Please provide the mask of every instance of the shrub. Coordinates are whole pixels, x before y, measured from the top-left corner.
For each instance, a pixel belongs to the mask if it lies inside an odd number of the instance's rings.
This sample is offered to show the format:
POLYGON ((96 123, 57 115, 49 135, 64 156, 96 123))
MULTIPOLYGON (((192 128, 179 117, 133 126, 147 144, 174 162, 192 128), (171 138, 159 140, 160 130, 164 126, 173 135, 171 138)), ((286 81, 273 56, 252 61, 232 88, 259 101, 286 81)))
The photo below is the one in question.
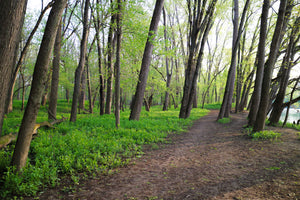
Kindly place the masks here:
POLYGON ((218 122, 222 124, 230 123, 231 122, 230 118, 221 118, 223 119, 219 119, 218 122))
POLYGON ((252 134, 252 138, 255 140, 265 140, 272 139, 270 140, 274 139, 276 140, 281 137, 281 133, 277 133, 270 130, 263 130, 265 131, 256 132, 252 134))

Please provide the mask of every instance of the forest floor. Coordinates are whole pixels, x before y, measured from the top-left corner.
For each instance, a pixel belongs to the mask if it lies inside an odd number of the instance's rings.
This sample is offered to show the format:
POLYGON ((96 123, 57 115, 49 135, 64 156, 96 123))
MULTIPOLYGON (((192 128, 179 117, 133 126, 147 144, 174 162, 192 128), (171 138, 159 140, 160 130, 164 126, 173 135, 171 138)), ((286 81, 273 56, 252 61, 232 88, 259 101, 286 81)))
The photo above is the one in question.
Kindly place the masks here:
POLYGON ((282 133, 282 137, 276 141, 255 141, 250 139, 243 128, 246 123, 247 113, 231 114, 232 121, 226 125, 216 122, 218 111, 212 110, 208 115, 195 122, 187 133, 169 135, 169 144, 148 145, 144 147, 145 154, 139 158, 134 158, 131 163, 125 167, 116 169, 116 173, 95 178, 91 178, 80 181, 71 191, 67 191, 63 183, 56 188, 48 189, 39 195, 39 199, 63 199, 112 200, 139 199, 152 200, 156 199, 175 200, 226 199, 240 200, 271 199, 300 199, 300 141, 297 135, 297 130, 269 127, 267 128, 282 133))

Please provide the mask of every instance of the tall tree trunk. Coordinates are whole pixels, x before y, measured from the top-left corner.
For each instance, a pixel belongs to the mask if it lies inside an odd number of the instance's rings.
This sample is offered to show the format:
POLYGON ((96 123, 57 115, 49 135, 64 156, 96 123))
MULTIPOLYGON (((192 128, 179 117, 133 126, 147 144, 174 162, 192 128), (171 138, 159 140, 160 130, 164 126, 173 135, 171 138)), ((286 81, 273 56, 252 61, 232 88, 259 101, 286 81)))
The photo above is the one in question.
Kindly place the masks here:
POLYGON ((18 171, 25 166, 28 155, 29 150, 32 137, 33 131, 41 101, 42 93, 44 89, 45 80, 47 75, 50 58, 54 44, 57 31, 62 14, 68 0, 55 1, 52 9, 51 9, 45 29, 44 34, 40 48, 35 66, 30 94, 29 98, 22 121, 19 132, 15 148, 12 159, 12 165, 16 167, 17 171, 18 171))
POLYGON ((87 71, 88 59, 86 55, 85 60, 85 64, 82 74, 81 78, 80 91, 79 102, 79 106, 78 104, 79 111, 85 109, 85 103, 86 93, 86 89, 87 77, 86 79, 87 71))
POLYGON ((238 4, 238 0, 234 0, 234 11, 233 26, 234 24, 233 30, 233 34, 232 51, 230 68, 228 74, 223 100, 220 111, 218 116, 218 120, 225 117, 229 117, 231 109, 232 103, 232 99, 234 90, 235 76, 236 71, 237 51, 241 35, 244 28, 244 24, 248 7, 249 9, 250 0, 247 0, 244 7, 241 19, 240 24, 238 24, 239 17, 238 4))
POLYGON ((13 93, 15 85, 16 80, 19 72, 21 68, 26 55, 28 50, 30 46, 31 41, 34 35, 38 28, 38 27, 42 20, 44 15, 49 8, 53 5, 53 2, 50 2, 42 11, 37 21, 35 26, 31 32, 29 36, 23 49, 22 50, 18 61, 16 67, 13 72, 12 78, 9 85, 8 96, 6 96, 10 99, 7 99, 6 112, 7 113, 11 112, 13 109, 13 93))
MULTIPOLYGON (((96 13, 97 17, 94 17, 94 24, 96 32, 97 47, 98 59, 99 78, 99 93, 100 97, 99 99, 100 111, 100 115, 103 115, 105 110, 105 95, 104 76, 104 71, 102 65, 102 60, 101 62, 102 57, 102 53, 100 35, 100 29, 101 25, 100 16, 99 10, 96 10, 97 14, 96 13)), ((100 4, 100 0, 97 0, 97 4, 99 5, 100 4)))
POLYGON ((115 73, 115 125, 117 129, 120 125, 120 66, 121 48, 122 29, 121 19, 122 17, 122 4, 121 0, 117 0, 118 8, 118 12, 116 17, 117 29, 117 45, 116 54, 115 73))
POLYGON ((20 40, 25 13, 26 10, 27 0, 12 0, 8 1, 1 1, 0 12, 0 72, 1 76, 0 81, 0 86, 1 84, 0 91, 0 136, 2 132, 3 119, 4 119, 6 101, 8 92, 8 88, 14 68, 16 55, 17 55, 18 47, 20 40))
POLYGON ((256 120, 254 124, 253 130, 254 132, 258 131, 262 131, 264 129, 267 112, 270 101, 269 93, 271 81, 272 76, 277 54, 278 54, 279 48, 281 41, 282 36, 281 38, 282 29, 285 19, 284 20, 287 2, 289 0, 281 0, 276 25, 271 44, 268 60, 265 65, 263 80, 262 84, 261 97, 258 111, 256 120))
POLYGON ((108 75, 106 87, 106 97, 105 114, 110 114, 111 112, 112 101, 113 91, 112 92, 113 84, 113 59, 114 45, 114 40, 113 35, 115 27, 115 19, 116 17, 114 11, 113 1, 111 0, 111 11, 112 9, 111 19, 108 36, 107 49, 107 71, 108 75))
POLYGON ((290 72, 292 67, 291 62, 293 62, 293 59, 295 51, 293 50, 295 46, 296 45, 294 41, 297 34, 299 34, 300 21, 300 17, 298 17, 295 22, 293 26, 291 34, 289 37, 290 39, 289 44, 287 48, 286 53, 281 66, 281 78, 279 90, 277 94, 276 98, 273 104, 273 108, 269 118, 270 124, 277 124, 279 121, 281 114, 283 110, 282 104, 283 104, 287 87, 289 82, 290 72))
MULTIPOLYGON (((169 100, 169 93, 171 81, 172 75, 172 66, 170 71, 169 66, 169 59, 168 55, 165 56, 166 72, 167 79, 166 82, 166 89, 164 102, 163 107, 163 111, 164 111, 168 110, 169 100)), ((163 13, 164 31, 165 48, 166 54, 169 50, 169 49, 167 45, 167 39, 168 41, 167 34, 167 30, 166 13, 165 8, 163 8, 163 13)))
POLYGON ((137 84, 135 95, 133 99, 132 109, 130 115, 130 120, 139 120, 142 105, 146 86, 152 54, 153 48, 153 43, 154 37, 157 31, 158 25, 160 19, 161 13, 162 7, 163 9, 164 0, 156 0, 156 4, 154 10, 150 26, 147 41, 145 47, 141 66, 138 83, 137 84))
POLYGON ((44 106, 46 105, 48 98, 48 93, 50 81, 51 75, 51 70, 49 70, 47 77, 47 79, 45 85, 44 92, 42 96, 41 105, 44 106))
POLYGON ((71 114, 70 121, 73 122, 75 122, 77 117, 77 110, 78 100, 80 93, 80 86, 82 74, 85 64, 86 53, 87 51, 87 47, 89 28, 88 19, 89 21, 89 0, 86 0, 84 9, 83 28, 83 33, 81 42, 80 47, 80 57, 78 66, 76 69, 75 76, 75 80, 73 96, 71 114))
POLYGON ((90 76, 89 61, 88 57, 90 56, 87 56, 86 61, 86 71, 87 81, 88 91, 89 107, 89 112, 92 113, 93 113, 93 108, 94 104, 93 103, 92 92, 91 85, 90 76))
POLYGON ((185 72, 185 78, 183 96, 181 102, 181 106, 179 116, 179 118, 188 118, 193 105, 193 101, 195 97, 198 76, 201 66, 204 45, 206 40, 205 34, 210 30, 212 17, 214 13, 215 7, 217 0, 210 1, 210 3, 206 12, 203 12, 206 6, 206 2, 196 1, 193 8, 190 1, 188 1, 189 19, 190 25, 189 23, 188 46, 188 57, 187 64, 185 72), (193 16, 198 16, 193 19, 192 20, 193 16))
POLYGON ((60 60, 61 43, 62 39, 62 33, 61 29, 62 23, 60 22, 57 32, 57 33, 54 46, 54 55, 52 69, 52 77, 50 95, 49 100, 48 119, 49 121, 54 120, 56 120, 57 105, 58 91, 59 80, 60 60))
POLYGON ((270 4, 270 0, 264 0, 262 11, 261 20, 260 31, 260 35, 258 49, 256 57, 257 63, 256 76, 253 94, 252 93, 252 98, 251 105, 248 117, 248 124, 249 126, 253 126, 256 118, 259 106, 261 94, 261 90, 263 77, 265 60, 265 47, 267 36, 267 32, 268 16, 270 4))

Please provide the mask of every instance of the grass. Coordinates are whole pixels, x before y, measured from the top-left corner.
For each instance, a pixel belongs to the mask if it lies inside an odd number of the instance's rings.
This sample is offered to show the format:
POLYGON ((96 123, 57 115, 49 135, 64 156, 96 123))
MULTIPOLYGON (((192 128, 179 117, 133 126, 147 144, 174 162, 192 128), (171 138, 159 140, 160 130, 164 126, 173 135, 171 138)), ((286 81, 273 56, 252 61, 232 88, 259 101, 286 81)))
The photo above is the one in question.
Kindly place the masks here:
MULTIPOLYGON (((128 164, 131 158, 135 156, 139 157, 143 154, 142 149, 142 144, 151 144, 156 149, 156 142, 165 142, 165 138, 172 133, 180 133, 186 130, 191 125, 193 121, 207 114, 209 110, 201 109, 193 109, 189 119, 179 119, 179 109, 175 110, 164 111, 159 107, 152 107, 150 112, 142 111, 141 116, 139 121, 129 121, 129 109, 121 113, 121 125, 119 129, 116 129, 114 123, 114 115, 107 115, 99 116, 99 114, 79 114, 76 124, 67 121, 57 125, 55 129, 40 129, 37 137, 32 141, 28 160, 26 165, 21 174, 17 174, 13 173, 14 169, 9 165, 11 160, 14 144, 10 145, 5 149, 0 150, 0 196, 2 199, 9 198, 16 196, 33 196, 45 187, 53 187, 59 184, 59 180, 64 176, 69 176, 75 185, 80 183, 80 174, 87 176, 101 174, 110 173, 111 169, 128 164)), ((18 111, 21 102, 15 102, 14 112, 10 113, 5 120, 6 126, 4 130, 7 135, 10 132, 17 132, 22 116, 22 112, 18 111)), ((70 104, 61 100, 58 104, 58 116, 69 117, 70 104)), ((42 107, 39 112, 37 122, 47 121, 47 112, 45 107, 42 107)), ((97 109, 94 113, 99 113, 97 109)))
POLYGON ((216 121, 222 124, 226 124, 231 122, 231 119, 229 118, 221 118, 223 119, 218 119, 220 120, 216 121))
POLYGON ((262 131, 256 132, 251 135, 254 140, 276 140, 281 137, 281 133, 274 132, 270 130, 266 130, 262 131))

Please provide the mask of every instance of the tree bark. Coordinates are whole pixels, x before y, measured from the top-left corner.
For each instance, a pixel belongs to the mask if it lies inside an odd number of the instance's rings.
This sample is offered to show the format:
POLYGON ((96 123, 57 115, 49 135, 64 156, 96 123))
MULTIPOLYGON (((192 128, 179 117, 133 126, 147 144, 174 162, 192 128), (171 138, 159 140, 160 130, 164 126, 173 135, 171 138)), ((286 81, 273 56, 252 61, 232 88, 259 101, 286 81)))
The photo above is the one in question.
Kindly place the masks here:
POLYGON ((257 117, 254 124, 253 130, 254 132, 261 131, 264 129, 265 123, 268 107, 270 103, 269 93, 272 75, 273 73, 274 65, 276 61, 276 57, 279 51, 279 47, 281 42, 281 38, 282 28, 285 20, 284 20, 287 2, 289 0, 281 0, 276 25, 273 36, 270 49, 268 60, 265 65, 263 80, 262 84, 261 97, 257 114, 257 117))
POLYGON ((87 77, 86 79, 87 71, 88 59, 86 55, 85 60, 85 64, 84 68, 82 72, 80 88, 79 105, 78 104, 79 112, 80 114, 80 110, 84 110, 85 108, 85 103, 86 93, 86 89, 87 77))
POLYGON ((234 8, 233 29, 233 34, 232 49, 231 62, 228 74, 223 100, 219 114, 217 119, 228 118, 230 114, 232 104, 232 100, 234 89, 235 77, 236 69, 237 55, 237 51, 240 40, 240 38, 244 28, 245 19, 248 8, 249 8, 250 0, 247 0, 244 7, 241 19, 240 24, 238 23, 239 19, 238 2, 238 0, 234 0, 234 8))
POLYGON ((264 0, 262 11, 261 20, 260 31, 260 35, 258 49, 256 57, 257 62, 256 71, 256 76, 253 94, 252 93, 252 98, 251 105, 248 117, 248 124, 249 126, 253 126, 256 118, 259 106, 261 94, 261 90, 263 77, 265 60, 265 47, 267 36, 267 32, 268 16, 270 4, 270 0, 264 0))
POLYGON ((77 117, 77 110, 78 100, 80 93, 80 87, 81 79, 83 71, 85 64, 86 58, 87 46, 89 30, 89 26, 88 22, 89 16, 89 0, 86 0, 84 10, 83 28, 82 41, 81 39, 80 52, 80 57, 78 66, 76 69, 75 76, 75 80, 73 96, 71 114, 70 121, 73 122, 75 122, 77 117))
POLYGON ((115 15, 114 10, 113 1, 111 0, 111 11, 112 9, 111 19, 108 36, 107 47, 107 71, 108 75, 106 87, 106 97, 105 114, 110 114, 111 112, 112 101, 113 91, 112 92, 113 84, 113 59, 114 45, 114 40, 113 35, 115 27, 114 26, 116 16, 115 15))
POLYGON ((41 22, 44 15, 48 9, 52 7, 53 2, 50 2, 44 9, 41 13, 37 22, 35 26, 31 32, 29 37, 28 38, 24 47, 21 52, 21 54, 18 61, 15 69, 14 70, 11 81, 10 82, 8 93, 8 99, 9 97, 6 107, 6 113, 10 113, 13 109, 13 93, 18 74, 25 58, 25 56, 28 50, 32 39, 34 35, 37 30, 39 25, 41 22))
POLYGON ((188 1, 189 18, 190 24, 189 23, 188 46, 188 57, 187 64, 185 72, 185 78, 183 96, 181 102, 181 106, 179 116, 179 118, 188 118, 193 105, 193 101, 195 97, 198 76, 201 66, 204 45, 207 37, 206 35, 210 29, 212 17, 214 13, 215 7, 217 0, 210 1, 210 3, 206 12, 204 12, 206 6, 206 2, 196 1, 193 8, 190 1, 188 1), (193 16, 197 16, 193 20, 193 16))
MULTIPOLYGON (((169 93, 171 81, 172 75, 172 66, 170 70, 169 67, 169 58, 166 54, 165 58, 166 70, 166 89, 164 102, 163 107, 163 111, 164 111, 168 110, 169 102, 169 93)), ((166 13, 165 8, 163 8, 163 13, 164 31, 165 49, 166 52, 170 51, 167 45, 167 39, 168 41, 167 34, 167 30, 166 13)))
POLYGON ((279 121, 281 114, 283 110, 282 104, 283 104, 286 92, 287 87, 289 82, 290 72, 292 67, 291 62, 293 61, 294 53, 295 42, 294 41, 297 34, 299 34, 300 21, 300 17, 298 17, 295 22, 292 29, 291 35, 289 36, 290 40, 287 49, 286 53, 281 66, 281 73, 280 86, 274 102, 272 106, 273 108, 269 118, 270 124, 277 124, 279 121))
POLYGON ((55 40, 56 33, 61 19, 62 13, 66 5, 67 0, 62 0, 60 1, 55 1, 54 5, 50 12, 39 52, 35 66, 30 94, 29 98, 22 121, 19 132, 15 148, 12 159, 12 165, 16 166, 16 170, 18 171, 25 166, 29 150, 33 132, 36 119, 41 102, 42 93, 44 89, 45 80, 47 75, 48 67, 51 55, 55 40))
MULTIPOLYGON (((100 29, 101 25, 100 16, 99 10, 96 10, 96 16, 98 17, 94 17, 94 24, 96 32, 97 47, 98 59, 99 78, 99 94, 100 96, 99 101, 100 111, 100 115, 103 115, 105 110, 105 95, 104 76, 104 71, 102 65, 102 53, 100 35, 100 29)), ((100 4, 100 2, 101 1, 97 0, 97 4, 100 4)))
POLYGON ((116 54, 115 73, 115 124, 116 128, 119 128, 120 124, 120 66, 121 48, 122 30, 121 17, 122 19, 122 4, 121 0, 117 0, 118 8, 118 12, 116 17, 117 29, 117 45, 116 54))
POLYGON ((51 121, 56 120, 57 105, 58 91, 59 80, 60 62, 60 55, 61 47, 62 35, 62 31, 61 29, 62 23, 60 22, 57 32, 57 33, 54 46, 54 55, 52 69, 52 76, 50 93, 49 102, 48 116, 48 120, 51 121))
POLYGON ((146 87, 149 70, 150 65, 152 57, 153 46, 153 42, 155 35, 157 31, 158 25, 160 19, 162 8, 163 8, 164 0, 156 0, 156 4, 154 10, 151 22, 147 40, 145 47, 141 66, 138 83, 137 84, 136 91, 133 100, 132 109, 130 115, 130 120, 139 120, 142 105, 144 96, 145 89, 146 87))
POLYGON ((8 92, 8 88, 14 68, 16 55, 18 50, 18 45, 20 40, 24 18, 27 4, 27 0, 13 0, 9 1, 1 1, 0 14, 0 75, 1 73, 0 83, 1 87, 0 88, 0 136, 2 132, 3 119, 4 119, 6 101, 8 92))

